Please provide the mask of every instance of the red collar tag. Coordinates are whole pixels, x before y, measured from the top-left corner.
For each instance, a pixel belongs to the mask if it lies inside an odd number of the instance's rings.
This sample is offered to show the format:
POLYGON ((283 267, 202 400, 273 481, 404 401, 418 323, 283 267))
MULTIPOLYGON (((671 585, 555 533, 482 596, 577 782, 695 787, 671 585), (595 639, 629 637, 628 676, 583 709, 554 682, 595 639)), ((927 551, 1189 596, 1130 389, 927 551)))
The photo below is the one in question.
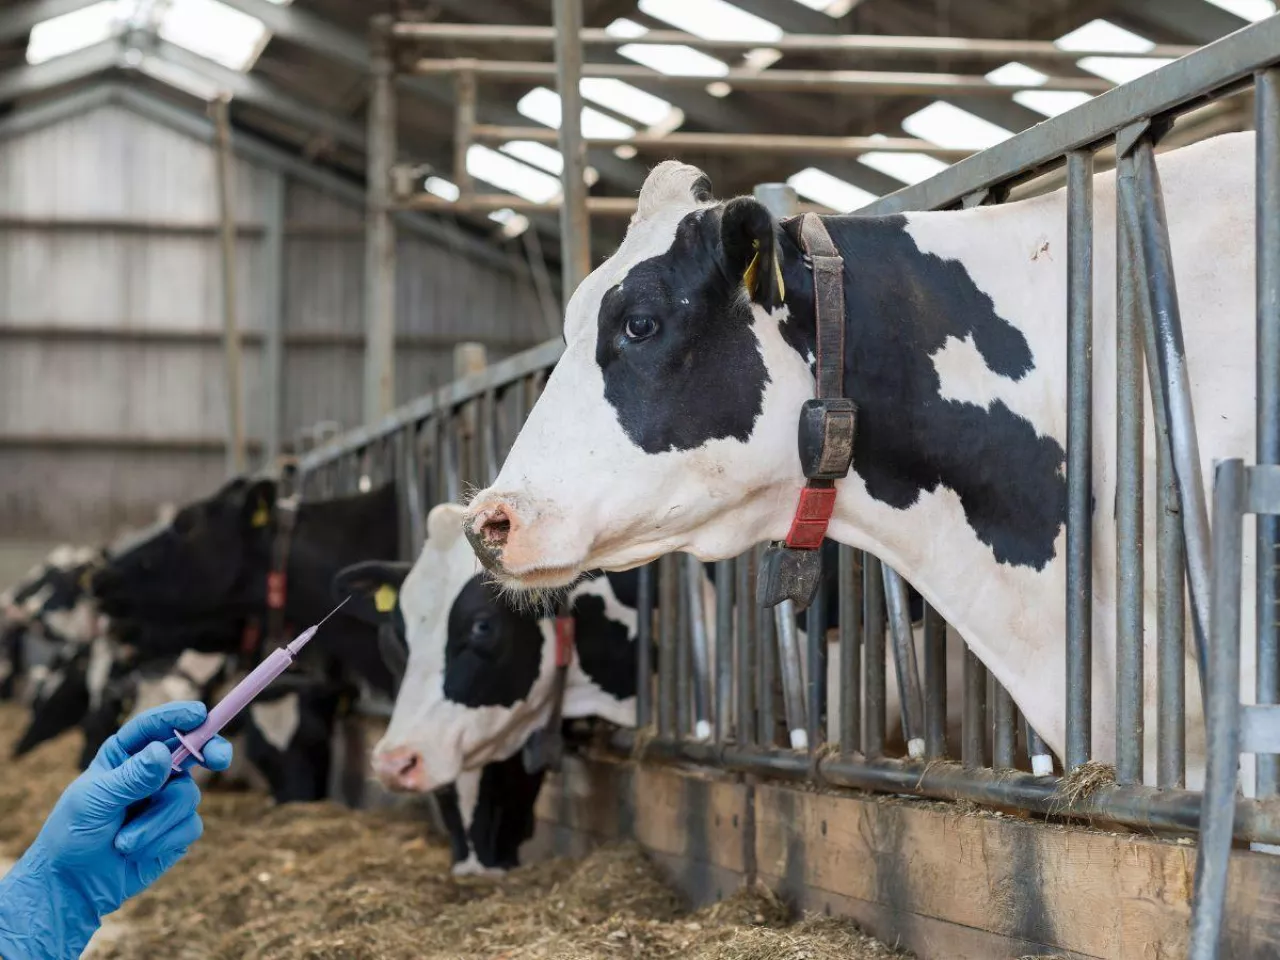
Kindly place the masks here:
POLYGON ((286 602, 286 578, 284 573, 280 571, 270 571, 267 576, 267 595, 266 600, 268 608, 274 610, 283 610, 286 602))
POLYGON ((254 618, 249 618, 245 623, 242 634, 241 643, 241 654, 246 657, 251 657, 257 653, 260 632, 258 621, 254 618))
POLYGON ((575 641, 575 619, 571 616, 560 616, 555 619, 556 657, 555 663, 557 667, 566 667, 571 663, 575 641))
POLYGON ((836 491, 833 485, 815 486, 811 483, 802 488, 798 505, 785 541, 786 546, 793 549, 816 550, 820 548, 833 513, 836 500, 836 491))

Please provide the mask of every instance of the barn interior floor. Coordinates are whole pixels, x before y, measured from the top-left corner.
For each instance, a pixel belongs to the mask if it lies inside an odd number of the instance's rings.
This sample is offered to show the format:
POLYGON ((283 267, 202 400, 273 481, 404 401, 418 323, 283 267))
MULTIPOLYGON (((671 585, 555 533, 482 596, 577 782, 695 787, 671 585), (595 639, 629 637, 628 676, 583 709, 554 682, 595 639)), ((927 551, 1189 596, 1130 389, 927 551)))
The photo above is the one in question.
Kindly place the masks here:
MULTIPOLYGON (((632 841, 599 845, 583 858, 549 857, 498 879, 448 877, 449 851, 411 808, 354 811, 327 803, 274 807, 258 794, 209 790, 201 809, 206 826, 204 839, 176 869, 125 908, 91 953, 92 960, 139 960, 161 956, 182 960, 410 960, 593 960, 597 958, 689 958, 693 960, 824 960, 908 957, 861 933, 850 921, 815 916, 795 923, 781 901, 762 889, 732 894, 725 902, 693 910, 664 878, 659 864, 632 841)), ((6 757, 26 715, 10 704, 0 708, 0 857, 18 857, 73 773, 79 734, 67 734, 15 762, 6 757)))

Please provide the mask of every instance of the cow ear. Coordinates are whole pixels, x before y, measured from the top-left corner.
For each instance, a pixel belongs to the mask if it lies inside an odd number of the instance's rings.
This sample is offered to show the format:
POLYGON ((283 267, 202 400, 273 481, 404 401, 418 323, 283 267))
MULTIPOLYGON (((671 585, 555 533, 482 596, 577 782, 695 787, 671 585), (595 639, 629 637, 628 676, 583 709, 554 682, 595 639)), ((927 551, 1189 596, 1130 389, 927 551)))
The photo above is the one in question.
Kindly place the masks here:
POLYGON ((465 507, 451 503, 442 503, 432 508, 427 517, 427 540, 434 549, 447 549, 462 536, 465 507))
POLYGON ((785 299, 779 249, 776 237, 777 225, 772 215, 760 202, 750 197, 741 197, 730 201, 725 206, 721 220, 721 245, 726 267, 731 278, 740 278, 750 299, 770 310, 782 305, 785 299))
POLYGON ((367 561, 346 567, 335 575, 333 585, 335 600, 351 597, 343 612, 364 622, 373 625, 393 612, 399 597, 399 589, 413 564, 406 562, 367 561))
POLYGON ((241 512, 249 529, 261 529, 269 526, 274 513, 276 496, 276 488, 273 480, 263 479, 248 484, 243 493, 241 512))

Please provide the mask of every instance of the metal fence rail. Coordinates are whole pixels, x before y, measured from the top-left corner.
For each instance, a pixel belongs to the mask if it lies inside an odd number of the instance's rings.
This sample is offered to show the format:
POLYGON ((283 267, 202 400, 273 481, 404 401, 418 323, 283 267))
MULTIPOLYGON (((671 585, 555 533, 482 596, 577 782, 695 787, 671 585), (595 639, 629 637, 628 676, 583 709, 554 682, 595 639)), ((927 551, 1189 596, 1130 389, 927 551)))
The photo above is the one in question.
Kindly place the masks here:
MULTIPOLYGON (((836 631, 810 630, 804 643, 796 630, 824 624, 821 608, 803 625, 760 610, 754 600, 756 553, 715 565, 716 606, 701 611, 692 587, 702 582, 680 557, 644 569, 641 582, 638 724, 654 731, 617 737, 620 749, 641 749, 645 758, 679 760, 768 777, 821 781, 829 785, 1016 806, 1037 813, 1106 819, 1135 826, 1193 832, 1200 821, 1200 794, 1184 790, 1183 613, 1189 595, 1201 664, 1208 611, 1209 538, 1189 387, 1182 361, 1176 293, 1154 148, 1177 116, 1259 81, 1259 289, 1258 461, 1279 463, 1280 247, 1279 100, 1272 64, 1280 61, 1280 16, 1238 32, 865 208, 867 215, 998 202, 1012 187, 1055 167, 1066 167, 1068 219, 1068 395, 1067 656, 1066 756, 1060 758, 1067 772, 1091 757, 1091 438, 1095 429, 1117 430, 1117 782, 1073 800, 1059 790, 1046 747, 972 653, 964 660, 962 734, 948 737, 946 627, 931 608, 924 615, 921 680, 896 578, 873 557, 840 547, 835 591, 821 600, 836 612, 836 631), (1105 148, 1119 156, 1117 185, 1118 425, 1092 423, 1093 158, 1105 148), (1143 553, 1140 535, 1144 508, 1156 510, 1157 655, 1153 665, 1143 655, 1143 553), (1158 776, 1143 783, 1143 676, 1154 670, 1158 679, 1158 776), (1144 367, 1156 419, 1157 503, 1142 503, 1144 367), (713 656, 692 623, 699 612, 717 636, 713 656), (899 754, 890 756, 885 735, 901 728, 899 754), (889 695, 900 692, 900 716, 887 717, 889 695)), ((327 497, 396 478, 415 503, 406 518, 491 480, 563 349, 558 339, 434 391, 368 428, 355 430, 300 457, 300 488, 304 498, 327 497)), ((1280 555, 1280 525, 1265 522, 1259 528, 1258 701, 1277 701, 1276 555, 1280 555)), ((1240 839, 1280 844, 1280 810, 1274 761, 1260 763, 1256 799, 1235 800, 1234 833, 1240 839)), ((406 543, 420 544, 421 526, 406 519, 406 543)))

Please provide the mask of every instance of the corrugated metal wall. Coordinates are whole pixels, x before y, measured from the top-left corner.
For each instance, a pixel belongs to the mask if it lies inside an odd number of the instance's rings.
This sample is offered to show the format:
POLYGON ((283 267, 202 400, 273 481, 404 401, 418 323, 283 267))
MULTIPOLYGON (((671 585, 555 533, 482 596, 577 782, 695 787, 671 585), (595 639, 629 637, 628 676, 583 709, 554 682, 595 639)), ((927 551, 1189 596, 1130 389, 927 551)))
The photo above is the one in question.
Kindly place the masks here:
MULTIPOLYGON (((150 522, 159 502, 188 500, 215 487, 223 479, 226 414, 214 154, 208 146, 118 105, 107 105, 0 143, 0 539, 100 541, 124 525, 150 522)), ((261 440, 265 426, 261 336, 269 322, 271 274, 263 235, 273 200, 284 189, 282 290, 284 334, 283 437, 324 418, 348 426, 360 422, 364 248, 361 209, 264 166, 236 160, 235 197, 238 220, 238 316, 246 337, 244 379, 249 437, 261 440)), ((397 394, 404 401, 452 377, 452 344, 464 339, 486 342, 494 360, 545 338, 538 300, 526 274, 479 261, 459 249, 404 235, 400 245, 397 394)))

